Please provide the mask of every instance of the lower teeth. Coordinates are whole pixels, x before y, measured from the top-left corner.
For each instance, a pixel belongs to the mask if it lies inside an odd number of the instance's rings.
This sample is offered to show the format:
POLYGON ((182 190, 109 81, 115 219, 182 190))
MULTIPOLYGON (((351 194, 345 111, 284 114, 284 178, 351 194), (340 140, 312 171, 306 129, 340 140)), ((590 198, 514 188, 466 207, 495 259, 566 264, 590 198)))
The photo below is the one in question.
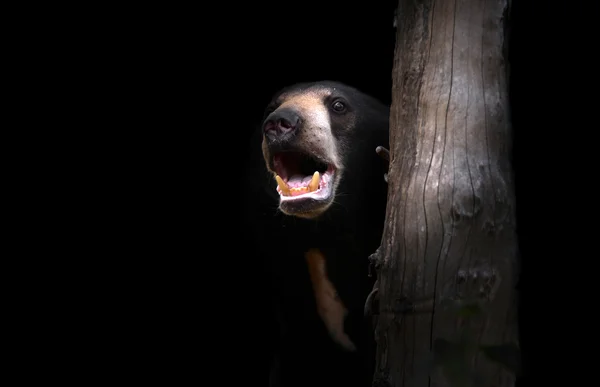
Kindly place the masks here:
POLYGON ((283 196, 295 196, 310 192, 318 191, 321 181, 320 173, 316 170, 307 186, 300 187, 296 187, 290 188, 283 180, 280 176, 276 175, 275 176, 280 191, 283 196))

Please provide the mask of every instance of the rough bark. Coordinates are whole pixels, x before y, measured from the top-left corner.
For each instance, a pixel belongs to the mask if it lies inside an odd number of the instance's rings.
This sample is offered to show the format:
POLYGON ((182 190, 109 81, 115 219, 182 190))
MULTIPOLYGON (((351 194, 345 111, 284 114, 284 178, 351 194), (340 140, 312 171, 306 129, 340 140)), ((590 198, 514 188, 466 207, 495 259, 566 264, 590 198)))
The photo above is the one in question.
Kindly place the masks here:
POLYGON ((393 75, 393 98, 391 116, 389 190, 386 226, 382 240, 381 259, 378 265, 379 289, 379 313, 376 335, 378 342, 374 386, 513 386, 518 355, 513 350, 518 346, 516 313, 517 247, 515 228, 513 186, 509 152, 511 143, 507 86, 507 66, 504 55, 508 9, 507 0, 399 0, 397 38, 393 75))

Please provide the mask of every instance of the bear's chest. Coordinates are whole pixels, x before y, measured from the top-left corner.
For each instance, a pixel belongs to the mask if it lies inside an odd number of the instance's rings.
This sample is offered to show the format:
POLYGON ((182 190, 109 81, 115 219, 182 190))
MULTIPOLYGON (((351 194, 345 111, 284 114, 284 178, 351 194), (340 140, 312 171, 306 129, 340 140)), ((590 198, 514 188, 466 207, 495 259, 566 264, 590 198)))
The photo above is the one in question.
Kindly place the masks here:
POLYGON ((330 230, 321 228, 301 231, 290 227, 278 233, 279 240, 272 243, 268 256, 273 277, 277 296, 297 314, 314 314, 316 308, 325 307, 318 302, 326 303, 331 297, 339 300, 348 311, 362 309, 364 295, 369 292, 372 281, 368 274, 370 248, 358 235, 351 233, 335 233, 330 230))

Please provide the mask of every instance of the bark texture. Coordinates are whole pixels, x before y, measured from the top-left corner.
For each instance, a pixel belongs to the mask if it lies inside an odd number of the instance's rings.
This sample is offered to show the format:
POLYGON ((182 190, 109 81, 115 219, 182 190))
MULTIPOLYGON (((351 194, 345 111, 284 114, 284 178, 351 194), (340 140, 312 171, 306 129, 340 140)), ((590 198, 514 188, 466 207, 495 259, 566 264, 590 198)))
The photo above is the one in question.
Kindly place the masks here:
POLYGON ((373 386, 513 386, 515 381, 514 364, 518 359, 512 349, 518 345, 516 312, 517 244, 515 229, 513 186, 510 162, 510 130, 505 53, 508 1, 476 0, 399 0, 397 38, 393 75, 393 98, 391 116, 389 188, 386 226, 382 240, 382 259, 379 263, 379 314, 376 332, 378 346, 373 386))

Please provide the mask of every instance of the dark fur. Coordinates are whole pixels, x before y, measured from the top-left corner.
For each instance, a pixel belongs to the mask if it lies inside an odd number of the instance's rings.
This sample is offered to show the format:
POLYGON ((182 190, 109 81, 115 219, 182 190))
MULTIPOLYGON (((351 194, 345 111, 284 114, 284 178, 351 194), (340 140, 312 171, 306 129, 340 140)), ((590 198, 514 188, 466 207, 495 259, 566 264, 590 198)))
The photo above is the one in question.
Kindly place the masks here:
MULTIPOLYGON (((336 141, 340 143, 346 167, 334 204, 317 220, 307 220, 285 215, 278 211, 278 196, 273 175, 266 170, 261 151, 262 130, 257 130, 252 142, 251 155, 242 191, 247 205, 248 232, 252 234, 251 249, 246 258, 266 262, 265 270, 270 279, 272 300, 262 302, 273 302, 278 328, 270 386, 276 387, 303 386, 370 386, 374 354, 371 320, 363 317, 364 302, 373 285, 373 279, 368 277, 368 257, 379 246, 384 222, 387 186, 383 177, 387 165, 374 151, 379 144, 388 147, 388 129, 389 111, 388 107, 352 88, 333 82, 317 82, 323 86, 334 87, 344 95, 356 113, 356 127, 350 129, 334 128, 336 141), (349 312, 345 325, 346 331, 358 348, 354 353, 343 351, 329 336, 317 312, 304 254, 309 248, 318 248, 325 254, 329 276, 349 312)), ((309 88, 312 84, 300 84, 290 88, 309 88)))

